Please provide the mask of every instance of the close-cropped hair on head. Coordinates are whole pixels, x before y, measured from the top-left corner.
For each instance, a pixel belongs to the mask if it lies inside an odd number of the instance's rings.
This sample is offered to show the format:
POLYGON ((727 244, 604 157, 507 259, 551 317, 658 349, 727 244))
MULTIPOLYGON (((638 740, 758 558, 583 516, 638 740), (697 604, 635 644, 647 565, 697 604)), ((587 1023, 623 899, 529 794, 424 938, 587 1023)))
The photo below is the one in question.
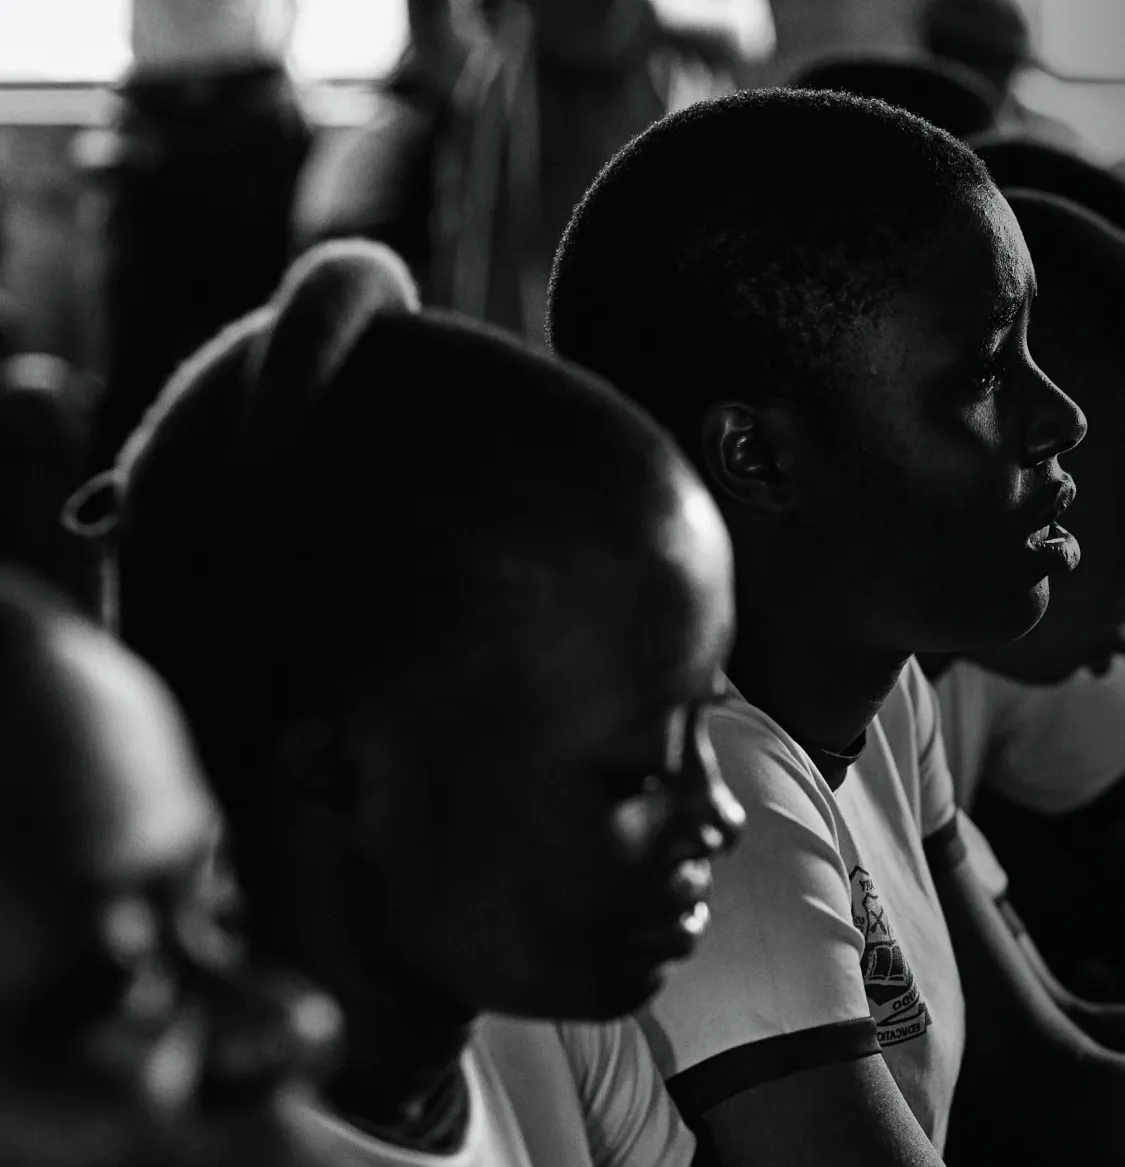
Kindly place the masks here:
POLYGON ((604 375, 654 414, 698 461, 701 414, 710 403, 723 399, 755 403, 786 402, 816 420, 831 413, 833 393, 847 373, 843 345, 855 329, 914 279, 931 246, 992 187, 986 168, 962 142, 924 121, 882 102, 826 91, 765 89, 698 104, 662 119, 619 152, 605 167, 575 211, 557 253, 549 291, 548 338, 554 352, 604 375))

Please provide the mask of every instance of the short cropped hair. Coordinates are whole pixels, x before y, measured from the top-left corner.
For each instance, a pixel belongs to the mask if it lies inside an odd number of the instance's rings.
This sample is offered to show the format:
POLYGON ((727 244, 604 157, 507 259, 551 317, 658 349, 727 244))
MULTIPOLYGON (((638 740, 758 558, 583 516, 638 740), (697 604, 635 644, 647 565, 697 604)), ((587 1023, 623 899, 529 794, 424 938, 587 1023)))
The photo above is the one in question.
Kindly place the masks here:
POLYGON ((822 91, 776 90, 742 93, 689 107, 656 123, 610 160, 575 211, 556 256, 549 289, 548 340, 555 352, 608 378, 655 415, 698 463, 701 419, 708 404, 726 398, 754 403, 787 402, 815 421, 826 415, 846 373, 843 343, 859 322, 876 314, 897 289, 907 286, 928 246, 992 186, 986 168, 965 145, 925 121, 878 101, 822 91))

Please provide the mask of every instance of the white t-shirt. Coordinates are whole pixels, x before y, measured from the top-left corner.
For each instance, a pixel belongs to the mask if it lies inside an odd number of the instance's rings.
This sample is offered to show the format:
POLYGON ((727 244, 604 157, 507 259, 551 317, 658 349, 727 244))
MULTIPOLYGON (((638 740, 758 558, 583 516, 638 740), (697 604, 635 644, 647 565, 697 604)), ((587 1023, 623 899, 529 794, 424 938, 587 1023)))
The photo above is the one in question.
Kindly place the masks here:
POLYGON ((768 715, 740 700, 714 714, 710 729, 721 771, 748 813, 742 845, 717 865, 712 929, 696 958, 678 971, 640 1019, 675 1096, 690 1117, 763 1082, 816 1066, 881 1052, 906 1100, 935 1147, 942 1148, 964 1045, 964 1006, 957 966, 923 844, 956 863, 957 815, 932 689, 912 659, 869 729, 863 751, 834 792, 804 749, 768 715))
POLYGON ((306 1107, 302 1118, 310 1124, 333 1167, 689 1167, 697 1144, 672 1103, 640 1029, 632 1019, 608 1024, 540 1023, 489 1017, 483 1019, 462 1058, 469 1096, 468 1130, 460 1150, 444 1156, 399 1148, 363 1132, 321 1108, 306 1107))
POLYGON ((1006 678, 969 661, 955 661, 934 683, 941 706, 943 734, 959 805, 971 811, 981 784, 1024 808, 1044 814, 1065 814, 1095 801, 1125 775, 1125 656, 1117 655, 1102 676, 1084 668, 1057 685, 1030 685, 1006 678))

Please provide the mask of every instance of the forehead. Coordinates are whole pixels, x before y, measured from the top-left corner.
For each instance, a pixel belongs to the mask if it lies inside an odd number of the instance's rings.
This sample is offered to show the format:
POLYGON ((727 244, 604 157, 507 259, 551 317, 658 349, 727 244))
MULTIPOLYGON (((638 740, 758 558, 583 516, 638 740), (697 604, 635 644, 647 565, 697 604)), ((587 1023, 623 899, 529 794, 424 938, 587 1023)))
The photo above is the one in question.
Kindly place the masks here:
MULTIPOLYGON (((157 681, 106 637, 72 626, 55 632, 51 648, 55 667, 50 688, 37 699, 48 707, 37 710, 37 716, 56 726, 55 748, 33 769, 38 779, 31 820, 42 825, 43 842, 71 859, 75 873, 92 882, 117 883, 143 880, 173 873, 201 857, 217 830, 217 817, 179 715, 157 681)), ((35 745, 31 742, 25 756, 35 761, 35 745)))
POLYGON ((645 711, 673 706, 701 695, 725 661, 734 630, 733 567, 729 537, 717 508, 706 490, 685 473, 673 506, 643 544, 602 556, 560 596, 559 616, 549 634, 550 646, 525 663, 530 671, 529 691, 549 697, 555 727, 574 745, 606 735, 645 711))
POLYGON ((992 343, 1018 319, 1036 283, 1032 260, 1014 213, 1000 193, 992 188, 963 210, 920 256, 907 286, 899 290, 860 336, 867 373, 901 386, 922 383, 974 355, 984 358, 992 343))

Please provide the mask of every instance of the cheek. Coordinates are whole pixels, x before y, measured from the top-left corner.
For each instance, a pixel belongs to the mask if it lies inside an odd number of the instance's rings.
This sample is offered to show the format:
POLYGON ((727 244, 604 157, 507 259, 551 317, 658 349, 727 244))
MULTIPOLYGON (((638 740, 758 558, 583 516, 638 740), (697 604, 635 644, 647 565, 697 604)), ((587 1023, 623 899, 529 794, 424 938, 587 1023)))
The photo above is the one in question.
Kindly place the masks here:
POLYGON ((660 795, 641 795, 630 799, 618 806, 611 816, 611 837, 622 862, 631 867, 644 866, 656 850, 669 820, 669 808, 667 798, 660 795))

